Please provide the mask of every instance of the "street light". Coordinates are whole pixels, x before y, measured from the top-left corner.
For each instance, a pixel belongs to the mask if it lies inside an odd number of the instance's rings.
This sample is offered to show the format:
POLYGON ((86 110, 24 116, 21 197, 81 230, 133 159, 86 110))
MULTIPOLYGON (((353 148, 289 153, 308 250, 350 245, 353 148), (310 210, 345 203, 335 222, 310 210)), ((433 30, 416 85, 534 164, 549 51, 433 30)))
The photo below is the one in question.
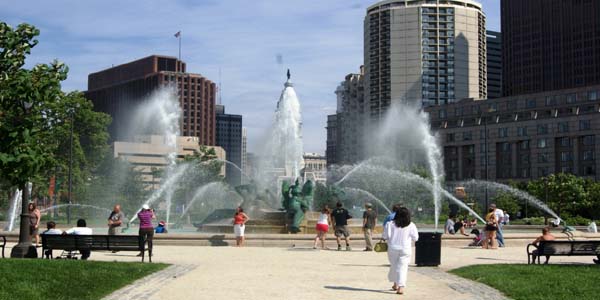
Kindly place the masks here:
MULTIPOLYGON (((19 187, 22 191, 21 207, 22 205, 20 224, 19 239, 18 244, 13 247, 11 251, 11 257, 16 258, 21 258, 25 257, 30 258, 37 258, 37 250, 35 246, 31 244, 31 240, 29 219, 30 215, 28 209, 30 191, 26 183, 19 187)), ((34 103, 24 101, 20 103, 23 110, 23 117, 29 114, 34 103)), ((18 119, 18 122, 22 122, 22 119, 18 119)))
POLYGON ((68 196, 67 217, 67 224, 70 224, 71 216, 72 193, 72 179, 73 157, 73 144, 74 126, 74 122, 75 108, 79 108, 79 104, 75 104, 75 106, 70 109, 71 128, 70 129, 70 139, 69 160, 68 183, 68 196))
POLYGON ((486 115, 482 113, 480 119, 484 126, 484 153, 485 157, 484 161, 485 171, 484 180, 486 181, 485 188, 485 209, 487 212, 488 206, 489 208, 488 191, 488 172, 489 174, 488 167, 489 164, 488 159, 489 161, 488 154, 488 138, 487 121, 487 117, 486 115))

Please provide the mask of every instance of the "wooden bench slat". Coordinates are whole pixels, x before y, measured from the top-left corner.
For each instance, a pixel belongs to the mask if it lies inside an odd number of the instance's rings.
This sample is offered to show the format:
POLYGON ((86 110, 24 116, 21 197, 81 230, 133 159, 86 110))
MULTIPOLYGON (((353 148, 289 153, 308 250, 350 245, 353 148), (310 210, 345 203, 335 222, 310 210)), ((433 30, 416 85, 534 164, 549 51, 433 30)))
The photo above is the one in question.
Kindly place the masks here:
POLYGON ((79 250, 102 251, 135 251, 146 252, 145 244, 140 241, 141 237, 136 235, 46 235, 42 234, 42 248, 45 250, 59 250, 72 251, 79 250))

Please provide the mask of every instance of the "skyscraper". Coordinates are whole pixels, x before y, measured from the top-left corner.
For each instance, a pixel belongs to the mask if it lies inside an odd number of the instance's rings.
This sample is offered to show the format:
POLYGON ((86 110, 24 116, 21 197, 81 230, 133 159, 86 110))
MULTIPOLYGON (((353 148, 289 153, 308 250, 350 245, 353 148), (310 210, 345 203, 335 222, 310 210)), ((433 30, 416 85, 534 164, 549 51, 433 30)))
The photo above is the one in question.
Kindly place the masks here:
POLYGON ((483 99, 487 97, 487 83, 485 17, 480 3, 470 0, 437 1, 427 0, 385 0, 369 6, 364 22, 364 48, 365 86, 366 104, 369 110, 371 120, 379 120, 393 101, 411 102, 426 106, 450 103, 463 98, 483 99))
MULTIPOLYGON (((226 153, 227 160, 242 168, 242 115, 225 114, 225 106, 221 105, 216 105, 216 145, 222 147, 226 153)), ((240 185, 242 176, 241 171, 232 165, 228 164, 226 166, 226 178, 227 182, 233 185, 240 185)))
POLYGON ((505 96, 510 96, 586 86, 600 84, 600 1, 594 0, 501 0, 501 20, 503 47, 503 92, 505 96))
POLYGON ((338 133, 334 136, 337 140, 336 151, 337 151, 336 160, 336 164, 350 164, 362 159, 364 154, 363 151, 363 133, 365 129, 365 124, 366 112, 364 93, 364 69, 361 65, 360 73, 346 75, 345 80, 340 83, 335 92, 337 97, 337 107, 336 111, 337 117, 337 124, 336 129, 338 133))
POLYGON ((490 99, 502 97, 502 34, 499 32, 491 31, 487 31, 486 37, 487 51, 487 85, 488 99, 490 99))
POLYGON ((112 140, 122 140, 128 138, 128 128, 134 108, 159 88, 174 85, 178 91, 180 105, 182 109, 181 135, 198 137, 199 143, 203 145, 215 145, 215 107, 216 87, 214 83, 201 75, 192 73, 186 73, 186 64, 174 57, 153 55, 135 61, 120 65, 88 75, 88 89, 84 95, 94 103, 94 109, 111 115, 113 121, 109 128, 112 140))

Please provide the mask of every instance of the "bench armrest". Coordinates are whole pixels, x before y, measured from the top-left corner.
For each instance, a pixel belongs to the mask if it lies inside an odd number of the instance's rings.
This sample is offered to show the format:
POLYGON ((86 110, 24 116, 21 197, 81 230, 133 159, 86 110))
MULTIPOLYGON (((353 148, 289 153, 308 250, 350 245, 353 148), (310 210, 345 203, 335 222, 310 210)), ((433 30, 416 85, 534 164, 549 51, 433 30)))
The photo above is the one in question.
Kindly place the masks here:
POLYGON ((534 250, 538 250, 539 249, 538 245, 531 243, 527 245, 527 252, 528 254, 532 254, 533 251, 530 251, 531 246, 532 247, 536 249, 534 250))

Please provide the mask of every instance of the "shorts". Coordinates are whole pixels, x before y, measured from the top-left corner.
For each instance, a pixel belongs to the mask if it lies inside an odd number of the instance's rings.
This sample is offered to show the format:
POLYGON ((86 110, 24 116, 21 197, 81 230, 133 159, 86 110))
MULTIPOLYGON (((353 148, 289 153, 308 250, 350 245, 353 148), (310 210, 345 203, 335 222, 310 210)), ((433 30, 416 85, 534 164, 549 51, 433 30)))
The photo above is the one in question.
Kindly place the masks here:
POLYGON ((498 228, 496 227, 497 226, 489 225, 490 224, 486 225, 485 230, 486 231, 497 231, 498 228))
POLYGON ((39 228, 35 228, 35 226, 30 226, 30 236, 34 236, 39 235, 39 228))
POLYGON ((236 237, 243 237, 245 232, 245 225, 243 224, 235 224, 234 227, 234 233, 236 237))
POLYGON ((316 224, 316 231, 321 232, 327 232, 329 228, 328 224, 316 224))
POLYGON ((345 237, 349 237, 350 235, 350 231, 348 230, 346 225, 342 225, 344 226, 335 226, 335 231, 334 233, 336 237, 341 237, 342 235, 345 237))
POLYGON ((108 231, 108 235, 119 235, 120 231, 120 226, 116 226, 114 227, 109 227, 108 231))

